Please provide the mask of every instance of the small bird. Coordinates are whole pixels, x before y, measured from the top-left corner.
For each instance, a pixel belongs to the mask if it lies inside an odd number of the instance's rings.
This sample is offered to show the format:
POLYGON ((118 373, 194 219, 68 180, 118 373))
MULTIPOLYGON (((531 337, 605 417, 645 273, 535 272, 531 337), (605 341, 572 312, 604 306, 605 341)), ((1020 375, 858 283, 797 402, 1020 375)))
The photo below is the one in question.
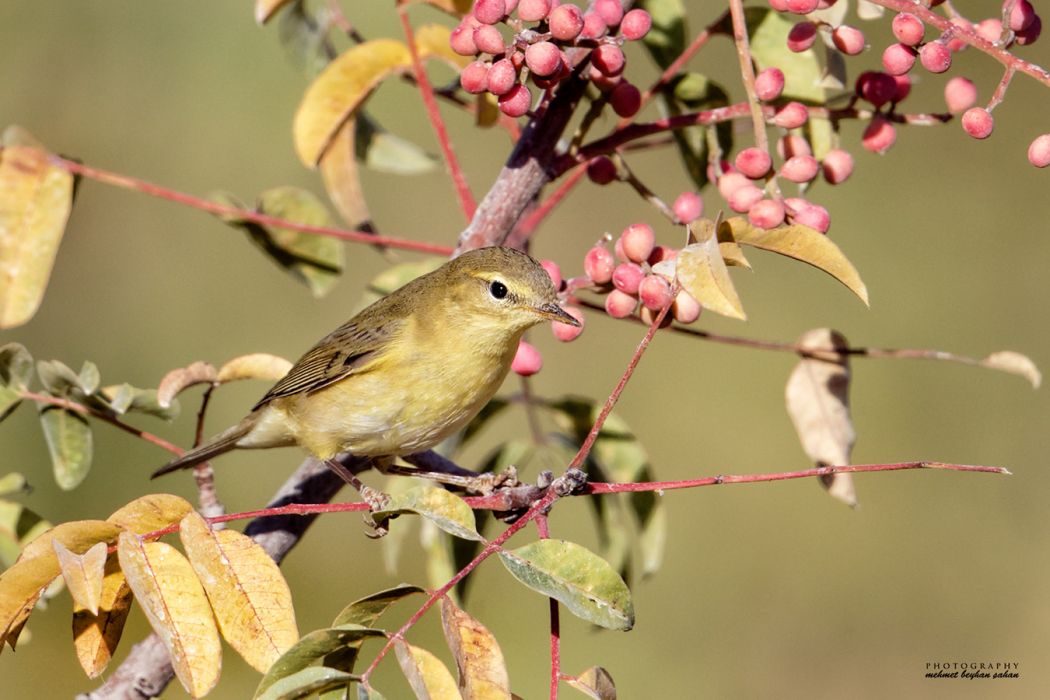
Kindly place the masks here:
POLYGON ((509 247, 487 247, 466 252, 369 306, 305 353, 240 422, 157 470, 152 477, 190 467, 237 448, 265 448, 298 445, 327 463, 342 451, 373 459, 378 466, 392 462, 392 458, 428 450, 466 425, 493 396, 507 374, 523 331, 547 319, 579 327, 579 322, 558 305, 556 291, 547 272, 529 255, 509 247))

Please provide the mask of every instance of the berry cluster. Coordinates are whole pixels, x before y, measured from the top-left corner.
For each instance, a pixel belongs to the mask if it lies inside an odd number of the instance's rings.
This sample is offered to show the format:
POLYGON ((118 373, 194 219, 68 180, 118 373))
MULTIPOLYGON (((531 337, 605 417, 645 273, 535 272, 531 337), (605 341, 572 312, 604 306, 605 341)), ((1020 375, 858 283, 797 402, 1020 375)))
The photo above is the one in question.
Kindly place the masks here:
POLYGON ((553 0, 476 0, 473 9, 451 33, 451 48, 458 54, 480 57, 461 71, 460 82, 463 89, 472 94, 490 93, 498 98, 499 109, 508 116, 519 117, 529 112, 533 98, 527 83, 544 91, 550 90, 571 74, 573 65, 565 49, 581 48, 590 50, 590 63, 585 76, 607 95, 610 106, 621 117, 632 117, 641 106, 641 91, 622 77, 626 62, 621 43, 642 39, 653 25, 649 12, 636 8, 624 13, 620 0, 595 0, 587 12, 574 5, 553 0), (501 23, 508 31, 500 31, 501 23))

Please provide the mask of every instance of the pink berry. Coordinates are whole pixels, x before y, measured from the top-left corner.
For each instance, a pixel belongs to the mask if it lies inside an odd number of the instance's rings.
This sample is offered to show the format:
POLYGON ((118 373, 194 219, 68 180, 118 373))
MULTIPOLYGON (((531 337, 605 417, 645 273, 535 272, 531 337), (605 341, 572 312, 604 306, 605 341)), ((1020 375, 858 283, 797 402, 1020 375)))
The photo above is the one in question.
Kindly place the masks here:
POLYGON ((801 52, 809 49, 814 44, 817 34, 817 24, 808 21, 795 24, 789 32, 787 39, 787 47, 793 52, 801 52))
POLYGON ((587 175, 590 180, 596 184, 603 185, 608 184, 617 179, 617 169, 612 160, 605 156, 598 156, 590 160, 587 167, 587 175))
POLYGON ((1037 14, 1033 21, 1026 29, 1016 32, 1015 39, 1017 44, 1023 46, 1029 45, 1035 42, 1039 37, 1041 33, 1041 19, 1037 14))
POLYGON ((800 14, 807 14, 816 10, 818 6, 818 0, 785 0, 784 4, 789 12, 800 14))
POLYGON ((772 121, 778 126, 789 129, 798 128, 805 124, 808 119, 808 108, 803 104, 796 101, 792 101, 782 106, 775 114, 772 121))
POLYGON ((739 213, 746 213, 758 202, 762 200, 763 196, 762 190, 752 184, 748 184, 735 190, 729 197, 727 203, 732 210, 739 213))
POLYGON ((563 280, 560 267, 556 262, 549 260, 542 260, 540 263, 543 268, 548 274, 556 290, 560 289, 563 280))
POLYGON ((640 283, 645 275, 642 269, 638 264, 631 262, 620 263, 614 270, 612 277, 612 281, 615 288, 625 293, 633 295, 637 294, 640 283))
POLYGON ((948 47, 939 42, 931 42, 922 46, 919 52, 920 60, 924 68, 933 73, 942 73, 946 71, 950 68, 952 59, 951 52, 948 47))
POLYGON ((902 43, 898 43, 887 46, 882 55, 882 64, 887 73, 891 75, 902 75, 910 71, 914 65, 917 55, 917 51, 913 48, 902 43))
POLYGON ((609 283, 612 278, 612 274, 615 267, 615 261, 613 255, 605 248, 601 246, 594 246, 587 253, 584 259, 584 270, 589 279, 596 284, 600 285, 609 283))
POLYGON ((909 13, 899 13, 893 19, 891 24, 893 33, 899 42, 908 46, 915 46, 921 42, 923 38, 925 29, 924 25, 918 17, 909 13))
POLYGON ((531 104, 531 94, 528 89, 523 85, 519 84, 514 86, 506 93, 499 97, 498 104, 501 111, 508 116, 516 118, 525 115, 528 111, 531 104))
POLYGON ((785 179, 798 183, 809 182, 815 178, 819 170, 819 165, 816 159, 812 156, 807 155, 805 156, 795 156, 787 160, 781 167, 779 172, 785 179))
POLYGON ((619 0, 597 0, 594 4, 594 10, 607 26, 613 27, 619 25, 624 16, 623 8, 619 0))
MULTIPOLYGON (((637 223, 629 226, 622 232, 619 241, 626 259, 634 263, 641 263, 647 260, 653 249, 655 242, 655 233, 650 225, 643 223, 637 223)), ((614 285, 616 280, 614 271, 614 285)), ((633 291, 625 288, 625 291, 633 291)))
POLYGON ((911 87, 911 80, 908 75, 900 75, 898 76, 892 76, 896 85, 896 94, 893 101, 898 103, 903 101, 910 93, 911 87))
POLYGON ((866 71, 858 79, 856 85, 856 92, 873 105, 878 108, 890 101, 894 101, 897 95, 897 84, 892 76, 882 72, 866 71))
POLYGON ((548 23, 550 31, 554 39, 562 41, 572 41, 581 33, 583 26, 583 19, 581 11, 574 4, 556 6, 548 15, 548 23))
POLYGON ((530 376, 539 372, 542 367, 542 358, 539 352, 535 347, 523 340, 520 340, 516 353, 511 365, 511 369, 517 374, 521 376, 530 376))
POLYGON ((701 307, 698 301, 688 293, 683 290, 676 295, 672 310, 674 319, 681 323, 687 324, 695 322, 699 317, 701 313, 701 307))
POLYGON ((723 175, 718 179, 717 185, 720 193, 724 199, 728 200, 733 193, 741 187, 751 184, 746 176, 738 172, 731 172, 723 175))
POLYGON ((604 93, 608 92, 621 82, 622 76, 609 76, 601 72, 597 67, 592 64, 587 68, 587 79, 597 88, 604 93))
POLYGON ((752 206, 748 213, 749 222, 753 225, 760 228, 767 229, 773 228, 783 223, 785 212, 783 204, 778 201, 770 199, 763 199, 752 206))
POLYGON ((821 233, 826 233, 830 226, 830 217, 826 209, 820 206, 807 203, 806 205, 797 209, 793 217, 793 222, 816 230, 821 233))
POLYGON ((623 72, 625 64, 625 57, 620 47, 612 44, 603 44, 592 52, 591 59, 592 65, 596 68, 603 74, 607 76, 618 76, 623 72))
POLYGON ((787 0, 769 0, 769 4, 772 9, 778 12, 788 12, 787 0))
POLYGON ((492 25, 502 20, 507 15, 506 0, 476 0, 473 11, 473 16, 480 22, 487 25, 492 25))
POLYGON ((758 99, 764 101, 771 101, 777 99, 782 94, 784 86, 785 79, 783 71, 778 68, 767 68, 759 73, 755 79, 755 91, 758 99))
POLYGON ((986 109, 979 107, 972 107, 965 112, 962 116, 961 122, 964 129, 971 137, 978 139, 984 139, 990 136, 994 127, 994 120, 990 112, 986 109))
POLYGON ((841 25, 832 31, 832 40, 836 48, 848 55, 856 55, 862 52, 865 47, 865 37, 862 31, 848 25, 841 25))
POLYGON ((659 311, 672 302, 672 290, 670 284, 662 277, 658 275, 649 275, 644 278, 639 285, 638 294, 641 301, 644 306, 654 311, 659 311))
POLYGON ((483 53, 495 55, 503 53, 505 49, 503 38, 500 32, 495 26, 489 25, 482 25, 474 30, 473 38, 477 49, 483 53))
POLYGON ((949 112, 956 114, 967 110, 976 104, 978 94, 977 89, 973 82, 966 78, 960 77, 953 77, 946 83, 944 92, 945 100, 949 112))
POLYGON ((647 261, 650 266, 654 266, 666 260, 672 260, 676 258, 678 254, 677 250, 668 246, 658 245, 654 247, 647 261))
POLYGON ((1004 0, 1003 6, 1004 10, 1009 3, 1013 5, 1008 17, 1008 24, 1010 29, 1015 32, 1023 31, 1029 27, 1035 19, 1036 15, 1033 7, 1028 0, 1004 0))
POLYGON ((541 76, 549 76, 557 72, 561 66, 561 50, 553 43, 546 41, 540 41, 528 46, 525 52, 525 59, 527 67, 535 74, 541 76))
POLYGON ((876 114, 864 131, 862 137, 862 144, 865 149, 877 154, 883 154, 892 147, 896 139, 896 130, 883 114, 876 114))
POLYGON ((475 61, 465 66, 460 75, 460 83, 464 90, 472 94, 478 94, 487 91, 487 77, 490 67, 490 63, 479 61, 475 61))
POLYGON ((804 137, 793 134, 788 134, 778 139, 777 145, 777 154, 781 159, 785 159, 800 155, 812 155, 812 150, 809 143, 804 137))
POLYGON ((585 315, 581 308, 569 305, 563 307, 563 310, 580 322, 580 326, 576 327, 565 323, 557 322, 552 322, 552 331, 556 339, 563 342, 570 342, 578 337, 583 332, 585 321, 585 315))
POLYGON ((523 21, 530 22, 536 22, 541 21, 547 17, 551 10, 552 4, 551 0, 519 0, 517 11, 518 18, 523 21))
POLYGON ((497 96, 501 96, 507 94, 515 85, 517 81, 517 72, 511 60, 507 59, 501 59, 493 63, 487 74, 487 85, 489 92, 497 96))
MULTIPOLYGON (((968 33, 974 33, 974 25, 968 20, 957 15, 950 20, 952 24, 968 33)), ((947 43, 947 48, 953 52, 958 52, 963 50, 969 45, 955 34, 955 38, 951 38, 947 43)))
POLYGON ((583 19, 584 23, 580 35, 581 38, 590 39, 597 39, 603 36, 607 33, 607 26, 598 14, 592 11, 584 14, 583 19))
POLYGON ((853 172, 854 164, 854 160, 851 154, 847 151, 840 149, 831 149, 825 156, 823 162, 823 172, 825 180, 830 184, 835 185, 840 184, 848 179, 853 172))
POLYGON ((652 18, 649 12, 642 9, 632 9, 625 14, 621 23, 620 28, 621 32, 625 39, 632 41, 640 40, 646 36, 652 27, 652 18))
POLYGON ((771 158, 767 152, 756 147, 750 147, 744 149, 738 153, 734 162, 737 169, 748 178, 753 179, 758 179, 763 177, 769 172, 771 165, 771 158))
POLYGON ((703 210, 703 202, 700 196, 694 192, 687 191, 680 194, 674 201, 672 208, 678 221, 685 223, 690 223, 701 217, 703 210))
POLYGON ((460 55, 469 56, 473 56, 479 52, 473 38, 474 27, 465 20, 450 33, 450 45, 454 52, 460 55))
POLYGON ((607 314, 614 318, 624 318, 632 315, 637 305, 637 299, 633 296, 614 288, 606 297, 604 304, 607 314))
POLYGON ((1050 165, 1050 134, 1042 134, 1032 141, 1028 149, 1027 156, 1030 163, 1036 167, 1040 168, 1044 168, 1050 165))
POLYGON ((610 93, 609 102, 615 113, 620 117, 627 118, 634 116, 639 110, 641 106, 641 93, 636 86, 624 80, 614 87, 610 93))
POLYGON ((976 34, 987 41, 994 43, 998 41, 1002 34, 1002 21, 998 18, 988 18, 978 23, 975 28, 976 34))

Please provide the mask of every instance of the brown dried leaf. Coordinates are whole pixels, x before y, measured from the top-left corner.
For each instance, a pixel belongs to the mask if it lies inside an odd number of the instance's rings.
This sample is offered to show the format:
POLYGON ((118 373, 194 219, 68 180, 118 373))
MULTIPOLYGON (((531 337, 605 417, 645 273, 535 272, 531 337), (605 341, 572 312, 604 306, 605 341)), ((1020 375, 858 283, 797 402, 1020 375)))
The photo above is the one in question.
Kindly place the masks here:
POLYGON ((107 545, 103 542, 98 542, 82 554, 76 554, 67 549, 59 540, 51 540, 53 545, 64 581, 76 605, 88 610, 94 615, 98 614, 103 582, 104 570, 107 553, 107 545))
POLYGON ((157 390, 157 402, 162 407, 169 407, 173 399, 185 389, 198 384, 205 383, 211 384, 217 380, 217 373, 215 367, 209 363, 201 361, 197 361, 186 367, 173 369, 162 378, 157 390))
POLYGON ((574 678, 566 679, 566 683, 594 700, 616 700, 617 696, 615 685, 611 676, 603 667, 595 666, 586 670, 574 678))
POLYGON ((252 539, 234 530, 213 531, 197 512, 189 512, 181 523, 180 536, 189 559, 205 589, 223 635, 233 648, 254 668, 263 673, 299 639, 289 588, 274 560, 252 539))
POLYGON ((1036 390, 1041 384, 1041 373, 1035 363, 1028 356, 1012 351, 999 351, 989 355, 980 362, 982 366, 1015 374, 1021 376, 1029 381, 1036 390))
POLYGON ((74 606, 73 625, 74 645, 79 663, 89 678, 96 678, 105 670, 119 642, 132 603, 132 591, 120 566, 117 553, 109 554, 105 564, 98 613, 94 614, 79 606, 74 606))
POLYGON ((398 639, 395 649, 400 666, 414 693, 419 700, 462 700, 462 696, 457 689, 456 683, 450 672, 438 658, 424 648, 412 646, 398 639))
MULTIPOLYGON (((850 464, 852 450, 856 437, 849 409, 850 368, 847 355, 836 354, 834 350, 848 348, 847 340, 836 331, 824 328, 808 331, 798 341, 801 347, 810 351, 829 350, 818 357, 803 357, 790 375, 785 392, 787 409, 795 427, 804 450, 811 460, 819 466, 850 464)), ((831 495, 853 507, 857 505, 856 494, 850 474, 835 474, 821 479, 831 495)))
POLYGON ((227 383, 233 381, 247 379, 261 379, 271 381, 277 381, 284 377, 292 366, 291 362, 281 357, 265 353, 254 353, 233 358, 222 366, 218 372, 217 379, 218 383, 227 383))
POLYGON ((705 219, 690 229, 697 241, 688 245, 681 250, 675 260, 676 276, 683 289, 696 299, 705 309, 733 318, 745 320, 746 316, 739 298, 731 280, 716 237, 713 223, 705 219))
POLYGON ((441 600, 441 615, 444 634, 457 665, 459 676, 459 688, 464 696, 473 700, 487 700, 491 699, 510 700, 511 694, 508 675, 502 652, 495 638, 485 626, 458 607, 447 597, 441 600))
POLYGON ((118 542, 119 561, 129 584, 154 630, 168 649, 176 676, 190 695, 197 699, 208 693, 217 682, 221 667, 221 643, 207 596, 190 563, 172 546, 159 542, 144 542, 136 535, 125 532, 120 535, 118 542))
POLYGON ((170 494, 151 494, 137 498, 114 512, 106 521, 137 534, 144 534, 165 528, 181 521, 186 514, 193 511, 193 507, 186 499, 170 494))

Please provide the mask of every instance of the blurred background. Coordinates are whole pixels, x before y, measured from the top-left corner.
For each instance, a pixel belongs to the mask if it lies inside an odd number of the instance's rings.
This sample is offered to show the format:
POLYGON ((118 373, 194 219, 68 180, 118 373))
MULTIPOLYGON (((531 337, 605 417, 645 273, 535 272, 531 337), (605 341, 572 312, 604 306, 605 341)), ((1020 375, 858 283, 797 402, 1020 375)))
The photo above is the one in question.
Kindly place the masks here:
MULTIPOLYGON (((860 507, 851 511, 808 480, 668 492, 667 557, 656 576, 632 583, 638 624, 629 634, 598 631, 566 614, 562 617, 564 671, 573 674, 598 663, 612 672, 623 698, 682 697, 1035 698, 1050 690, 1050 610, 1046 593, 1050 523, 1046 516, 1049 395, 1010 375, 941 362, 857 359, 854 363, 853 412, 858 434, 856 464, 924 459, 1007 466, 1014 476, 907 471, 856 476, 860 507), (1019 663, 1019 680, 926 680, 926 664, 936 662, 1019 663)), ((859 149, 859 125, 844 125, 844 142, 856 155, 856 172, 843 188, 817 184, 811 197, 832 211, 832 236, 860 271, 872 295, 870 311, 829 276, 770 254, 750 253, 755 273, 733 272, 750 320, 746 324, 705 316, 698 327, 718 332, 788 342, 812 327, 833 326, 857 346, 936 348, 978 357, 1000 349, 1018 350, 1050 369, 1046 301, 1050 295, 1050 175, 1025 162, 1027 143, 1050 128, 1050 89, 1018 75, 996 117, 996 132, 984 143, 966 137, 959 126, 900 128, 896 147, 880 158, 859 149)), ((317 175, 301 167, 292 149, 289 124, 308 80, 282 50, 275 26, 256 27, 249 3, 11 0, 0 4, 0 124, 22 124, 52 149, 98 166, 201 196, 222 188, 249 202, 263 189, 291 183, 324 195, 317 175)), ((98 363, 104 382, 153 386, 173 367, 261 351, 293 358, 351 315, 368 280, 390 264, 369 247, 347 246, 347 273, 320 301, 261 255, 242 234, 191 208, 84 181, 41 310, 30 323, 0 336, 26 345, 36 358, 98 363)), ((617 409, 649 451, 658 479, 791 470, 809 467, 784 408, 783 386, 797 358, 663 334, 646 355, 617 409)), ((33 408, 25 406, 0 426, 0 472, 24 471, 36 489, 23 502, 54 522, 103 517, 139 495, 162 490, 196 498, 187 474, 149 482, 165 452, 98 424, 94 468, 79 490, 58 490, 33 408)), ((326 625, 347 602, 400 581, 426 583, 415 536, 408 539, 398 572, 390 574, 356 514, 322 518, 285 562, 302 632, 326 625)), ((548 680, 546 601, 516 584, 501 566, 489 562, 475 579, 467 608, 495 633, 507 658, 513 687, 524 698, 544 697, 548 680)), ((583 253, 603 233, 648 220, 665 244, 681 245, 680 234, 623 187, 583 184, 536 235, 534 254, 558 260, 567 276, 581 273, 583 253)), ((531 333, 547 364, 532 384, 540 395, 607 396, 643 332, 640 327, 591 315, 586 333, 574 344, 558 344, 544 327, 531 333)), ((0 659, 6 697, 68 697, 97 686, 80 672, 70 643, 68 594, 30 619, 31 640, 0 659)), ((465 223, 441 168, 410 180, 365 171, 364 185, 376 223, 384 233, 452 244, 465 223)), ((230 512, 261 507, 299 461, 299 454, 285 450, 227 457, 216 466, 220 495, 230 512)), ((508 151, 504 133, 476 131, 460 113, 445 111, 474 194, 483 195, 508 151)), ((438 153, 415 90, 393 81, 380 90, 370 108, 385 127, 438 153)), ((969 50, 946 75, 921 74, 907 110, 943 111, 942 84, 954 74, 972 77, 985 101, 1002 75, 993 60, 969 50)), ((668 201, 689 187, 675 154, 666 151, 631 160, 645 182, 668 201)), ((597 547, 589 506, 581 500, 560 504, 551 520, 553 535, 597 547)), ((207 426, 212 433, 238 419, 266 386, 245 384, 218 391, 207 426)), ((400 36, 392 3, 343 3, 365 37, 400 36)), ((247 698, 259 676, 227 649, 222 680, 211 698, 247 698)), ((691 66, 721 78, 738 100, 731 45, 719 38, 691 66)), ((187 393, 181 418, 169 425, 146 417, 137 423, 183 445, 191 442, 197 394, 187 393)), ((850 63, 851 70, 874 66, 891 33, 887 20, 863 26, 874 49, 850 63)), ((483 438, 479 454, 506 436, 528 434, 522 413, 511 412, 483 438)), ((410 695, 391 659, 376 684, 390 699, 410 695)), ((140 610, 134 610, 117 661, 149 630, 140 610)), ((439 628, 431 618, 411 634, 414 642, 442 652, 439 628)), ((627 70, 643 86, 655 73, 637 48, 627 70)), ((998 3, 958 3, 969 17, 995 14, 998 3)), ((1046 38, 1022 54, 1043 65, 1050 63, 1046 38)), ((414 21, 452 22, 427 6, 412 8, 414 21)), ((707 23, 710 4, 690 3, 694 28, 707 23)), ((163 697, 186 696, 176 681, 163 697)), ((708 213, 723 205, 704 192, 708 213)), ((435 67, 438 83, 452 74, 435 67)))

